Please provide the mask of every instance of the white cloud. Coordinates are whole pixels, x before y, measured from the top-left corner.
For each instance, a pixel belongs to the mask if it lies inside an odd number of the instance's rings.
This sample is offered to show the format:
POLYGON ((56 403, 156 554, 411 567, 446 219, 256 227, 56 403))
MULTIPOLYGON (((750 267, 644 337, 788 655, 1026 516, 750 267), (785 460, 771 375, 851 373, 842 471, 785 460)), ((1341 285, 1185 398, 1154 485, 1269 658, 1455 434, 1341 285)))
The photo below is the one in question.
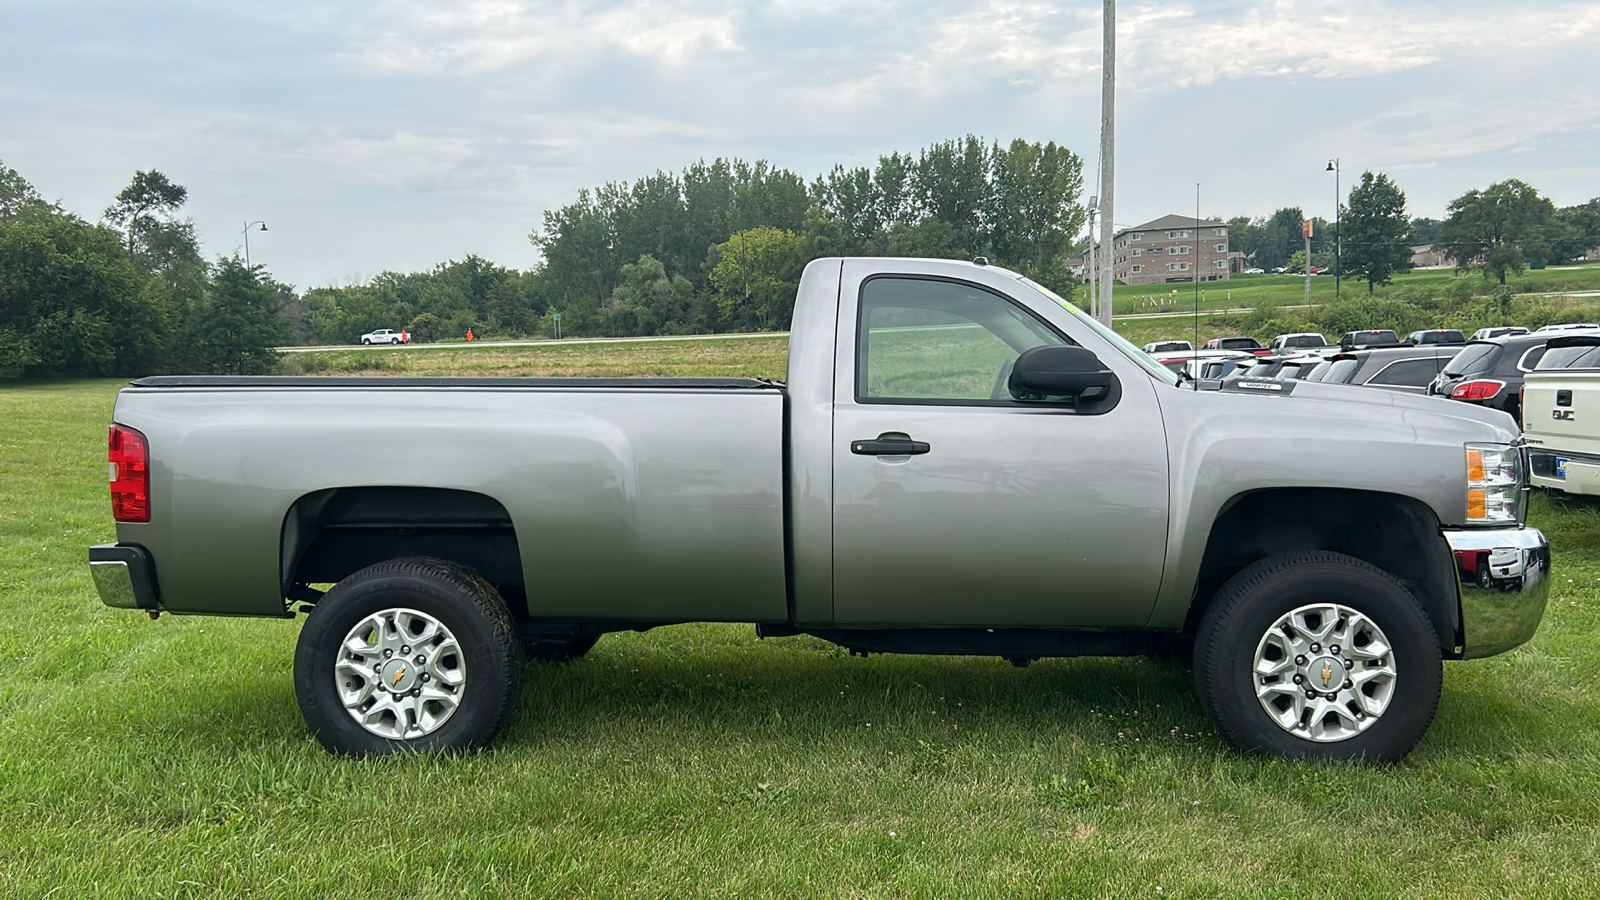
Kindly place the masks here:
MULTIPOLYGON (((764 157, 806 176, 971 132, 997 139, 1055 140, 1079 151, 1093 172, 1098 122, 1101 4, 1092 0, 774 0, 763 5, 722 0, 382 0, 349 6, 286 0, 270 5, 60 0, 12 5, 0 37, 0 156, 78 212, 94 216, 135 170, 157 166, 189 186, 195 222, 225 251, 244 218, 272 218, 273 271, 304 286, 358 271, 422 268, 472 250, 513 265, 532 258, 525 236, 544 209, 570 202, 579 188, 678 168, 702 156, 764 157)), ((1385 167, 1408 173, 1405 187, 1418 208, 1438 207, 1465 189, 1515 175, 1554 193, 1583 200, 1600 192, 1600 164, 1586 146, 1600 129, 1600 97, 1582 81, 1600 34, 1600 4, 1432 0, 1127 1, 1119 17, 1119 222, 1188 208, 1199 180, 1215 210, 1264 214, 1281 205, 1331 206, 1333 188, 1319 160, 1341 155, 1348 170, 1385 167)))
POLYGON ((1231 16, 1202 15, 1192 7, 1139 7, 1123 19, 1137 84, 1145 89, 1184 87, 1226 79, 1304 75, 1319 78, 1353 78, 1412 70, 1464 52, 1507 47, 1531 48, 1587 42, 1600 33, 1600 11, 1592 4, 1497 5, 1487 8, 1470 3, 1444 7, 1359 0, 1334 7, 1321 0, 1279 0, 1238 10, 1231 16))
POLYGON ((667 65, 683 65, 703 55, 738 51, 735 11, 687 12, 671 4, 638 0, 602 7, 591 4, 549 2, 545 0, 472 0, 444 5, 423 0, 401 0, 368 14, 391 23, 366 43, 357 38, 352 56, 358 67, 386 73, 480 74, 520 66, 566 62, 610 47, 667 65))

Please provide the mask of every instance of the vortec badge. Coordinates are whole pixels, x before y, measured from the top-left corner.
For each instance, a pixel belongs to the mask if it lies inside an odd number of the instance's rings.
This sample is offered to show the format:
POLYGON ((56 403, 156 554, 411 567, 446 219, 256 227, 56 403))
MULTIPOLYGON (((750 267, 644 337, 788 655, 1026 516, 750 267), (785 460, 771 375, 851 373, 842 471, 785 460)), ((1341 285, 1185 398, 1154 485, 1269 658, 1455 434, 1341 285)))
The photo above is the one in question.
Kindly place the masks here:
POLYGON ((1568 409, 1555 409, 1551 411, 1553 420, 1572 421, 1575 419, 1575 411, 1568 409))

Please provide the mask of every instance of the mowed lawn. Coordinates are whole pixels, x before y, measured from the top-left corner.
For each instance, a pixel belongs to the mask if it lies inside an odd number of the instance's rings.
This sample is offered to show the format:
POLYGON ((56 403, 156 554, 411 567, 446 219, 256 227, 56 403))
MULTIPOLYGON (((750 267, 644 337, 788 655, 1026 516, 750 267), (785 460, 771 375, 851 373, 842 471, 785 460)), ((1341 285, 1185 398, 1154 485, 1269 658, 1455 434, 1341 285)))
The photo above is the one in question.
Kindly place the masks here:
POLYGON ((428 897, 1325 897, 1329 898, 1600 895, 1600 513, 1591 503, 1537 498, 1533 517, 1555 542, 1555 594, 1533 643, 1497 659, 1447 664, 1443 702, 1431 732, 1406 762, 1394 768, 1293 763, 1237 755, 1210 729, 1183 665, 1139 659, 1046 660, 1022 670, 994 658, 854 657, 810 637, 757 641, 750 626, 695 625, 608 636, 581 662, 531 666, 516 714, 491 750, 467 757, 348 761, 327 756, 302 725, 290 682, 297 622, 160 617, 103 608, 88 578, 84 547, 114 538, 105 485, 105 432, 118 380, 0 384, 0 822, 0 896, 423 898, 428 897))

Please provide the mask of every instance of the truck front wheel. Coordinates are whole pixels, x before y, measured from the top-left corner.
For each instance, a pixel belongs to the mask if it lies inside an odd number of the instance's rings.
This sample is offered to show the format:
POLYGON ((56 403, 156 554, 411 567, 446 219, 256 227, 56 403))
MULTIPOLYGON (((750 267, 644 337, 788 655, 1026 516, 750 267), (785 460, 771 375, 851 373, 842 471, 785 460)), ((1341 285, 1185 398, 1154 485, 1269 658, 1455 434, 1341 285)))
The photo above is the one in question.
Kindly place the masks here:
POLYGON ((1225 584, 1203 618, 1195 642, 1194 673, 1202 704, 1227 739, 1242 749, 1302 758, 1398 762, 1419 742, 1436 713, 1442 682, 1441 649, 1429 620, 1409 590, 1393 576, 1358 559, 1330 552, 1316 551, 1271 556, 1244 569, 1225 584))
POLYGON ((325 595, 310 614, 297 643, 294 678, 297 698, 308 726, 327 749, 338 754, 381 755, 401 751, 465 750, 489 742, 515 704, 522 677, 523 655, 511 615, 499 593, 471 569, 445 560, 417 557, 378 563, 347 577, 325 595))

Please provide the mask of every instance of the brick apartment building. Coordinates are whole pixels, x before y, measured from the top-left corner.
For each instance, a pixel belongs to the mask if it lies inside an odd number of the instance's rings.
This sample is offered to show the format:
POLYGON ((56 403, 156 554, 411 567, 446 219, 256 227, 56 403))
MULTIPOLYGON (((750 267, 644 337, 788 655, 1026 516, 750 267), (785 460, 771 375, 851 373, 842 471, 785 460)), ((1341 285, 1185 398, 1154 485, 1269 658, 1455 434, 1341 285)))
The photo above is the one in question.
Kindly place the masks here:
POLYGON ((1134 285, 1223 280, 1229 279, 1229 248, 1226 222, 1175 215, 1168 215, 1132 228, 1119 231, 1112 238, 1114 278, 1126 284, 1134 285))

